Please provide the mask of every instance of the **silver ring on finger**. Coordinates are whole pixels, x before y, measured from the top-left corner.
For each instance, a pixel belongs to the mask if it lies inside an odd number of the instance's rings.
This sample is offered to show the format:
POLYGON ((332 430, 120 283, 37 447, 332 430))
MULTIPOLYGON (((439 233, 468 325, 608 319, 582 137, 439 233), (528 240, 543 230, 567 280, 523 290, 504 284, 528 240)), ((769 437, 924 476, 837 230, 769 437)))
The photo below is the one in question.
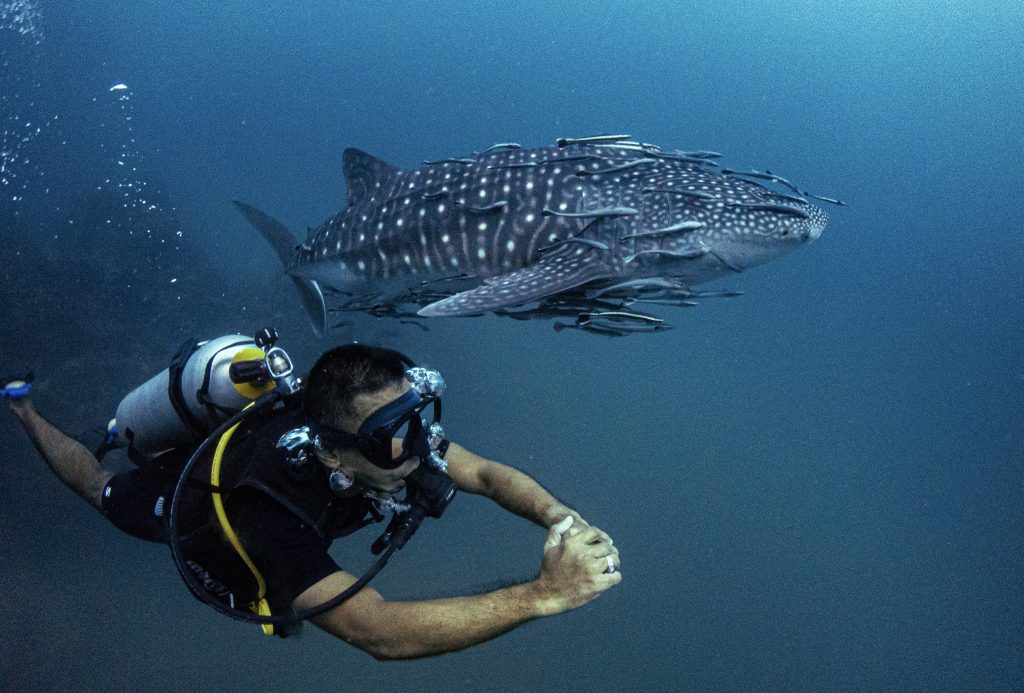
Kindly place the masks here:
POLYGON ((617 570, 613 559, 611 555, 606 556, 607 567, 603 572, 607 574, 614 574, 617 570))

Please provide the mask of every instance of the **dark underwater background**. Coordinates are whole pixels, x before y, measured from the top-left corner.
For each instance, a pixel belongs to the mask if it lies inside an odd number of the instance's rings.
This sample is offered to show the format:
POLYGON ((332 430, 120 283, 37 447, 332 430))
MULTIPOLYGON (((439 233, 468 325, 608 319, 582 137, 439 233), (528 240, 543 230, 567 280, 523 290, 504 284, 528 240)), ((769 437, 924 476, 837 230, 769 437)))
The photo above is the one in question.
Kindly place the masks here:
MULTIPOLYGON (((284 642, 217 614, 190 597, 165 549, 121 535, 54 480, 8 413, 0 413, 0 673, 3 691, 235 691, 834 690, 1007 691, 1024 689, 1024 208, 1024 10, 1019 2, 572 2, 517 3, 391 0, 376 3, 0 0, 0 372, 36 371, 36 407, 64 429, 93 445, 123 394, 162 368, 183 340, 276 325, 291 355, 306 367, 329 345, 354 339, 397 347, 446 375, 445 422, 451 437, 478 453, 521 467, 614 537, 623 559, 624 583, 582 609, 536 622, 462 653, 407 663, 381 663, 312 627, 284 642), (745 295, 663 312, 673 331, 615 339, 493 317, 432 320, 428 330, 363 316, 320 341, 313 336, 276 257, 230 204, 236 198, 266 210, 301 236, 344 206, 340 152, 354 145, 405 168, 511 141, 539 147, 562 137, 621 132, 670 149, 714 149, 735 169, 770 169, 817 193, 843 199, 820 240, 721 284, 745 295)), ((395 600, 469 593, 537 574, 545 532, 481 499, 464 494, 397 556, 373 585, 395 600)), ((370 565, 371 528, 335 545, 338 562, 357 574, 370 565)))

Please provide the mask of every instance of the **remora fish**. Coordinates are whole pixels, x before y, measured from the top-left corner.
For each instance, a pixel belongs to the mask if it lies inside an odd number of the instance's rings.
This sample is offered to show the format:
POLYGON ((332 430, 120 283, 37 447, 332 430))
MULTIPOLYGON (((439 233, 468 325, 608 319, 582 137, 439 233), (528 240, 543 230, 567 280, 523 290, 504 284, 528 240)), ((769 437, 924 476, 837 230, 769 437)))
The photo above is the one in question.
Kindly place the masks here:
POLYGON ((765 263, 821 235, 827 216, 815 205, 722 170, 714 161, 627 140, 623 135, 560 140, 557 147, 528 149, 500 144, 469 158, 442 159, 405 171, 353 148, 343 152, 343 170, 349 192, 346 207, 309 233, 306 243, 298 245, 286 227, 250 205, 234 203, 275 249, 297 286, 319 335, 327 328, 323 286, 348 297, 340 309, 401 317, 469 316, 492 312, 523 317, 550 317, 557 298, 557 313, 594 308, 587 296, 599 293, 605 307, 620 285, 631 287, 621 297, 623 307, 645 297, 692 306, 690 286, 765 263), (666 290, 664 281, 634 281, 662 277, 678 289, 666 290), (416 314, 402 310, 402 306, 417 306, 416 314))

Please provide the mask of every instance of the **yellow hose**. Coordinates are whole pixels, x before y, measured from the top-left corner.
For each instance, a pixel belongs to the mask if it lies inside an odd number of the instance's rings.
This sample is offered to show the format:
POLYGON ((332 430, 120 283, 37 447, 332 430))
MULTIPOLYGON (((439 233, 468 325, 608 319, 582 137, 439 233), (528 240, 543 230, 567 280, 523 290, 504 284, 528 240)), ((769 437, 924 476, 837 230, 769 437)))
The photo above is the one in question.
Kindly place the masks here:
MULTIPOLYGON (((256 580, 258 587, 257 601, 250 605, 249 609, 261 616, 271 616, 270 603, 265 599, 266 591, 265 580, 245 550, 229 522, 225 511, 221 493, 214 491, 212 495, 213 506, 221 528, 232 546, 247 566, 256 580)), ((228 443, 239 424, 235 424, 222 435, 214 452, 211 471, 211 484, 215 487, 219 487, 221 462, 228 443)), ((274 635, 274 629, 273 624, 261 624, 264 635, 274 635)))

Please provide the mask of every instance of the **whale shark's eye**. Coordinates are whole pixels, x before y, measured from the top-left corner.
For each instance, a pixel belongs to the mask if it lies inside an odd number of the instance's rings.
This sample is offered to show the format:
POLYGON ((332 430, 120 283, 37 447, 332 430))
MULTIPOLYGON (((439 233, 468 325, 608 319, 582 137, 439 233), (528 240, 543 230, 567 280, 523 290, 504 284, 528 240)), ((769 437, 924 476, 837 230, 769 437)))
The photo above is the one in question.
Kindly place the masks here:
POLYGON ((780 236, 784 237, 788 236, 790 232, 789 229, 783 229, 782 228, 780 236))

